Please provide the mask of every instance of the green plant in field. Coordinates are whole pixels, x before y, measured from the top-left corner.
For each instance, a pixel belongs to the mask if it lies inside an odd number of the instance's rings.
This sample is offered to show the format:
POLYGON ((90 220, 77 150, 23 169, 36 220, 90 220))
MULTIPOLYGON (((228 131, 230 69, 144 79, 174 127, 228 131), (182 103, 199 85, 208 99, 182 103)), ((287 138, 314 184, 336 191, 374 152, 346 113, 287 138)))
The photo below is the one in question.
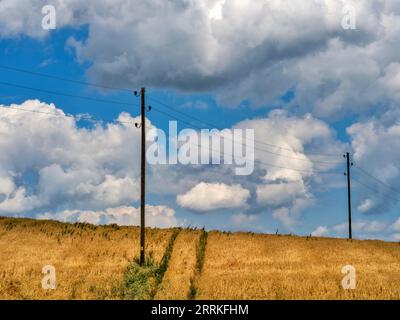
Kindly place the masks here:
POLYGON ((173 248, 174 243, 178 235, 180 230, 178 229, 179 230, 175 230, 171 237, 167 246, 164 254, 160 263, 159 267, 157 271, 157 276, 156 274, 158 285, 162 280, 164 275, 168 267, 168 264, 172 254, 173 248))
POLYGON ((120 294, 122 299, 136 300, 153 299, 168 267, 168 264, 172 253, 174 242, 180 230, 175 230, 170 239, 167 246, 161 261, 158 265, 151 254, 145 258, 145 262, 143 266, 140 266, 140 262, 137 256, 128 267, 128 268, 124 275, 121 287, 120 294))
POLYGON ((201 273, 203 267, 204 261, 205 252, 207 241, 207 239, 208 233, 203 229, 198 241, 196 253, 196 266, 197 272, 201 273))
POLYGON ((127 270, 124 275, 121 287, 121 299, 137 300, 150 299, 153 295, 153 291, 155 290, 156 278, 157 271, 158 267, 153 258, 151 257, 146 257, 144 265, 140 266, 138 259, 136 259, 129 265, 127 270))
POLYGON ((193 276, 190 280, 190 286, 188 294, 188 299, 193 300, 195 299, 197 293, 196 282, 196 278, 198 278, 203 268, 204 262, 205 253, 207 242, 208 233, 203 229, 198 241, 196 248, 196 268, 193 276))
POLYGON ((197 292, 197 287, 196 289, 194 277, 193 276, 190 280, 190 286, 188 295, 188 299, 190 300, 194 300, 196 296, 197 292))

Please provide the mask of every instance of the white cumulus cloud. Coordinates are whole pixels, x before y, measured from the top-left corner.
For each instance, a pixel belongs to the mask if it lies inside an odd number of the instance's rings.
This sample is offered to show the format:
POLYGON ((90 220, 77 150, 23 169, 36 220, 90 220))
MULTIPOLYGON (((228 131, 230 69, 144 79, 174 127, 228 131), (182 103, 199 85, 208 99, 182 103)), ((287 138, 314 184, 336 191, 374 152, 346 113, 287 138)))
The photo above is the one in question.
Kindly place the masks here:
MULTIPOLYGON (((55 212, 51 212, 37 215, 37 218, 42 219, 55 219, 66 222, 85 222, 93 224, 108 224, 129 225, 133 225, 135 226, 140 225, 140 208, 137 208, 129 206, 119 206, 121 207, 109 208, 101 211, 81 210, 66 210, 54 213, 55 212)), ((184 222, 178 220, 173 209, 165 206, 154 206, 148 205, 146 208, 146 225, 150 227, 156 227, 165 228, 182 226, 184 222)))
POLYGON ((300 182, 282 182, 278 183, 273 183, 262 185, 257 186, 257 200, 260 204, 267 205, 273 207, 278 207, 293 201, 298 197, 302 197, 307 196, 307 191, 304 185, 300 182))
MULTIPOLYGON (((34 210, 43 210, 50 207, 53 209, 64 210, 77 208, 91 210, 130 204, 139 198, 138 185, 138 167, 132 164, 138 163, 139 133, 133 126, 120 123, 109 123, 104 126, 98 124, 91 128, 80 128, 73 117, 65 115, 63 111, 50 104, 43 103, 37 100, 28 100, 20 105, 0 106, 0 146, 2 151, 0 157, 0 214, 24 213, 34 210)), ((121 115, 121 119, 127 119, 128 115, 121 115)))
MULTIPOLYGON (((67 0, 53 0, 57 15, 57 28, 87 26, 89 31, 86 39, 69 38, 68 45, 76 50, 78 61, 90 63, 89 76, 102 83, 126 87, 136 86, 144 83, 156 87, 192 91, 211 91, 222 105, 235 106, 248 99, 256 107, 282 102, 280 98, 289 91, 294 90, 293 106, 312 111, 316 114, 327 117, 345 115, 347 111, 361 112, 372 108, 383 101, 388 104, 399 102, 398 87, 399 68, 397 58, 399 49, 400 11, 398 0, 323 0, 315 1, 293 0, 202 0, 150 1, 105 0, 89 1, 67 0), (346 5, 354 6, 357 30, 342 29, 343 9, 346 5), (109 39, 113 39, 113 46, 109 45, 109 39)), ((42 0, 2 0, 0 4, 0 36, 8 38, 23 35, 42 38, 51 34, 41 28, 42 6, 49 3, 42 0)))
POLYGON ((364 213, 373 213, 378 214, 386 211, 399 202, 400 196, 400 124, 399 122, 400 116, 395 113, 389 112, 377 118, 362 122, 358 122, 350 126, 347 131, 351 138, 351 142, 353 150, 354 173, 363 185, 354 184, 359 187, 363 198, 357 209, 364 213))
POLYGON ((310 234, 313 236, 317 237, 321 237, 327 235, 327 234, 329 231, 329 229, 325 226, 319 226, 310 234))
POLYGON ((246 206, 246 202, 250 196, 249 190, 245 189, 239 184, 233 185, 228 185, 221 183, 208 183, 202 182, 184 194, 177 196, 177 203, 183 207, 194 211, 205 212, 220 209, 229 209, 242 208, 246 206))

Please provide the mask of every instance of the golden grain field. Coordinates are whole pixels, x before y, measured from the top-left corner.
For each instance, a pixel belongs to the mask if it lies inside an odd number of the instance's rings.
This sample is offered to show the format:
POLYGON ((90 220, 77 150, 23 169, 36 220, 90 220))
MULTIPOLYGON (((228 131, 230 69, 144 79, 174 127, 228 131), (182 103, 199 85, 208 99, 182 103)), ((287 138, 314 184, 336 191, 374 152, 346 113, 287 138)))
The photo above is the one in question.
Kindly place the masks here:
POLYGON ((196 262, 196 246, 199 235, 199 231, 191 231, 185 230, 180 232, 175 242, 171 258, 168 269, 165 274, 164 277, 155 297, 157 299, 165 300, 167 299, 182 300, 187 299, 190 286, 190 281, 194 274, 194 270, 196 262))
MULTIPOLYGON (((165 255, 174 229, 147 229, 147 252, 151 252, 156 264, 168 257, 167 267, 155 289, 155 299, 186 299, 191 291, 195 299, 400 299, 400 244, 378 241, 350 241, 342 239, 316 238, 239 233, 209 232, 205 244, 204 262, 199 272, 198 265, 200 230, 180 229, 169 255, 165 255), (341 272, 342 267, 349 264, 356 268, 356 290, 344 290, 340 284, 344 276, 341 272)), ((39 221, 27 219, 0 218, 0 299, 120 299, 118 289, 126 270, 138 252, 139 229, 135 227, 95 226, 88 224, 69 224, 52 221, 39 221), (44 290, 41 286, 43 265, 52 265, 56 268, 57 286, 56 290, 44 290)))
MULTIPOLYGON (((116 288, 129 262, 139 249, 139 229, 134 227, 102 226, 95 226, 87 224, 74 225, 51 221, 38 221, 26 219, 7 219, 0 219, 0 299, 104 299, 117 298, 116 288), (42 267, 46 265, 53 265, 56 269, 57 290, 43 290, 41 286, 42 267)), ((148 245, 148 250, 153 252, 156 260, 160 260, 171 233, 169 230, 155 230, 147 229, 148 245)))
POLYGON ((380 241, 351 241, 339 239, 294 237, 293 236, 258 235, 240 233, 234 234, 223 234, 219 232, 211 232, 208 237, 205 263, 200 280, 198 299, 325 299, 400 299, 400 245, 396 243, 387 243, 380 241), (341 272, 342 267, 349 264, 356 268, 356 290, 344 290, 341 285, 341 281, 344 276, 341 272))

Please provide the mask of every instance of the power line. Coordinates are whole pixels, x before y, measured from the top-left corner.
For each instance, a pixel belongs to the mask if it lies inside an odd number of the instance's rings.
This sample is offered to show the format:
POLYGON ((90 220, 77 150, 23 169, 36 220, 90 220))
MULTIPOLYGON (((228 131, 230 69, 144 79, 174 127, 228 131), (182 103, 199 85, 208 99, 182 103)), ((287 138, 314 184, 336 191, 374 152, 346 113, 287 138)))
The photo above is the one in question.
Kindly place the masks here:
POLYGON ((51 79, 59 80, 61 81, 74 83, 76 84, 89 86, 94 87, 111 90, 132 92, 128 89, 109 86, 102 84, 100 84, 88 82, 76 80, 71 79, 53 75, 28 70, 10 66, 0 65, 0 68, 17 72, 29 74, 37 76, 45 77, 51 79))
MULTIPOLYGON (((18 108, 10 106, 6 107, 4 106, 0 106, 0 108, 2 108, 6 110, 13 110, 17 111, 28 112, 38 114, 44 114, 53 116, 58 117, 68 117, 76 119, 74 120, 79 120, 79 115, 75 115, 63 114, 52 112, 48 112, 37 110, 31 110, 22 108, 18 108)), ((84 117, 83 120, 92 120, 96 122, 104 121, 105 122, 116 122, 126 124, 136 124, 133 122, 125 121, 121 121, 114 119, 109 119, 97 117, 92 116, 94 115, 89 115, 90 117, 85 119, 84 117)), ((146 127, 149 128, 151 127, 146 127)))
POLYGON ((362 173, 372 179, 385 186, 394 192, 398 194, 400 194, 400 192, 392 187, 386 183, 382 181, 368 172, 364 169, 357 165, 354 166, 362 173))
MULTIPOLYGON (((0 65, 0 68, 17 72, 25 73, 27 74, 44 77, 57 80, 83 85, 104 89, 131 92, 131 90, 124 88, 104 85, 104 84, 93 83, 89 82, 76 80, 67 78, 29 70, 20 68, 3 65, 0 65)), ((184 116, 216 128, 219 127, 214 124, 205 121, 187 114, 178 110, 174 109, 174 111, 184 116)), ((279 146, 261 141, 255 140, 255 142, 264 145, 292 152, 294 150, 280 146, 279 146)), ((306 155, 322 156, 327 157, 337 157, 337 155, 332 154, 328 154, 314 153, 308 152, 306 155)), ((156 102, 169 108, 172 107, 155 98, 151 97, 149 98, 156 102)), ((323 164, 325 161, 317 161, 323 164)), ((297 158, 299 160, 305 160, 301 159, 297 158)), ((31 90, 33 88, 28 88, 31 90)), ((315 159, 314 162, 317 162, 315 159)), ((28 89, 27 87, 24 88, 28 89)))
POLYGON ((85 96, 79 95, 70 94, 61 92, 54 91, 37 88, 30 87, 22 85, 6 82, 0 81, 0 84, 3 85, 13 87, 30 90, 44 93, 49 94, 62 96, 81 99, 87 100, 104 103, 114 104, 127 106, 131 106, 133 105, 125 102, 118 101, 102 99, 85 96))
MULTIPOLYGON (((0 84, 8 86, 42 92, 49 94, 56 95, 71 97, 99 102, 105 103, 109 103, 123 105, 132 105, 127 103, 117 101, 100 99, 84 96, 79 95, 75 95, 59 92, 30 87, 25 86, 11 83, 5 82, 0 81, 0 84)), ((192 124, 182 119, 168 113, 160 110, 153 107, 154 111, 161 113, 168 116, 185 123, 193 127, 196 127, 192 124)), ((322 173, 327 173, 324 171, 312 171, 314 172, 304 170, 300 170, 269 164, 264 163, 264 164, 281 168, 291 170, 302 172, 313 173, 317 172, 322 173)), ((258 150, 264 152, 273 153, 266 150, 255 148, 258 150)), ((305 159, 299 159, 297 160, 308 161, 305 159)), ((22 109, 18 109, 22 111, 27 111, 22 109)), ((198 129, 202 129, 203 128, 197 127, 198 129)), ((275 154, 281 156, 285 155, 275 154)), ((311 159, 310 162, 314 162, 311 159)))
POLYGON ((73 117, 71 116, 66 114, 62 114, 53 112, 48 112, 37 110, 31 110, 20 108, 13 107, 11 106, 7 107, 3 106, 0 106, 0 107, 4 109, 9 110, 9 109, 19 111, 28 112, 42 114, 50 115, 54 116, 73 117))
MULTIPOLYGON (((271 154, 278 156, 301 161, 316 163, 323 164, 339 164, 342 162, 336 161, 338 162, 328 161, 315 160, 309 159, 305 159, 297 157, 290 156, 274 152, 269 150, 257 148, 254 149, 271 154)), ((257 142, 256 140, 255 142, 257 142)), ((304 155, 306 155, 305 153, 304 155)))
MULTIPOLYGON (((293 168, 267 163, 257 159, 253 160, 259 163, 260 164, 272 167, 300 172, 305 173, 313 174, 317 173, 324 174, 332 174, 336 175, 341 173, 335 172, 329 172, 317 170, 312 171, 293 168)), ((171 115, 166 112, 156 109, 152 106, 152 110, 158 112, 163 115, 167 117, 171 117, 180 121, 185 122, 184 120, 178 119, 171 115)), ((224 155, 233 156, 232 154, 226 153, 207 147, 209 149, 220 153, 220 155, 224 155)), ((195 145, 201 148, 206 148, 206 146, 204 146, 200 144, 196 144, 188 142, 191 143, 189 144, 195 145)), ((189 125, 191 125, 190 122, 189 125)))
MULTIPOLYGON (((379 190, 372 187, 368 185, 363 183, 359 180, 353 177, 351 179, 358 183, 360 185, 367 189, 368 189, 373 192, 375 193, 379 193, 379 190)), ((398 201, 398 199, 393 197, 388 194, 385 194, 384 196, 396 202, 398 201)))
MULTIPOLYGON (((273 167, 290 170, 299 172, 312 174, 316 173, 325 174, 341 174, 337 172, 316 171, 316 170, 312 171, 292 168, 287 167, 269 163, 267 163, 257 159, 254 161, 267 166, 273 167)), ((58 117, 68 117, 75 118, 75 116, 71 115, 61 114, 52 112, 48 112, 37 110, 31 110, 19 108, 12 107, 8 107, 0 106, 0 107, 5 109, 8 110, 10 109, 18 111, 29 112, 39 114, 43 114, 50 115, 58 117)), ((93 118, 94 120, 101 121, 116 121, 119 123, 131 124, 135 124, 136 123, 123 121, 105 119, 103 118, 93 118)), ((219 150, 220 155, 224 155, 233 156, 232 154, 224 153, 220 151, 219 150)), ((199 144, 195 144, 191 143, 193 145, 195 145, 202 148, 205 148, 205 146, 199 144)), ((217 150, 210 148, 210 150, 219 152, 217 150)), ((153 127, 149 127, 147 126, 145 127, 150 129, 153 127)), ((156 111, 153 107, 152 110, 156 111)))
MULTIPOLYGON (((36 91, 54 95, 66 96, 69 97, 82 99, 99 102, 105 103, 109 103, 123 105, 130 105, 128 103, 110 100, 99 99, 86 96, 76 95, 53 91, 36 88, 0 81, 0 84, 8 86, 36 91)), ((289 156, 273 152, 272 151, 258 148, 254 148, 259 151, 264 152, 278 156, 284 157, 301 161, 311 162, 325 164, 337 164, 336 162, 318 161, 319 160, 304 159, 296 157, 289 156)), ((157 109, 153 107, 156 112, 163 113, 175 119, 185 123, 200 130, 204 128, 202 128, 194 125, 187 121, 177 117, 173 115, 157 109)), ((233 141, 236 143, 238 142, 233 141)))
MULTIPOLYGON (((70 79, 68 78, 47 74, 20 68, 3 65, 0 65, 0 68, 4 69, 48 78, 83 85, 112 90, 131 92, 129 89, 110 86, 102 84, 88 82, 70 79)), ((0 82, 0 84, 31 90, 47 93, 70 97, 94 101, 106 103, 110 103, 124 105, 130 105, 130 104, 123 102, 107 100, 83 96, 79 96, 35 88, 28 87, 4 82, 0 82)), ((263 149, 256 148, 257 150, 269 153, 275 155, 297 160, 324 164, 338 164, 341 162, 326 161, 306 159, 290 156, 263 149)), ((216 128, 220 127, 180 111, 173 107, 173 111, 191 119, 216 128)), ((255 143, 292 152, 295 152, 291 149, 257 140, 254 140, 255 143)), ((303 152, 304 155, 330 157, 337 157, 337 155, 316 153, 309 152, 305 153, 303 152)), ((172 107, 157 99, 150 96, 150 99, 171 109, 172 107)))
MULTIPOLYGON (((105 103, 109 103, 123 105, 131 105, 124 102, 109 100, 101 99, 85 96, 80 95, 76 95, 48 90, 20 85, 7 82, 0 82, 0 84, 4 85, 51 94, 62 96, 70 97, 105 103)), ((8 66, 0 65, 0 68, 46 77, 63 81, 73 82, 74 83, 103 88, 116 90, 120 90, 129 91, 129 90, 97 84, 69 79, 57 76, 50 75, 8 66)), ((302 161, 318 163, 325 164, 339 164, 339 162, 305 159, 297 157, 282 154, 271 151, 266 149, 254 148, 257 150, 278 156, 285 157, 291 159, 302 161)), ((178 110, 174 109, 174 111, 194 120, 210 125, 214 127, 219 127, 214 125, 182 112, 178 110)), ((254 142, 272 147, 290 151, 295 152, 291 149, 279 146, 255 140, 254 142)), ((180 121, 184 122, 194 127, 201 128, 181 119, 177 118, 172 115, 168 115, 180 121)), ((157 99, 151 97, 151 99, 162 105, 170 107, 157 99)), ((332 155, 322 155, 325 156, 334 156, 332 155)))
MULTIPOLYGON (((253 149, 263 152, 271 154, 282 157, 284 157, 301 161, 316 163, 332 164, 336 164, 336 161, 335 163, 331 162, 324 162, 307 159, 303 159, 295 157, 288 156, 273 152, 268 150, 262 149, 256 147, 253 149)), ((153 110, 163 115, 174 119, 182 122, 192 127, 197 129, 202 130, 203 128, 197 126, 185 120, 162 110, 153 107, 153 110)), ((244 145, 242 142, 238 142, 234 140, 228 138, 228 140, 232 141, 232 142, 237 144, 244 145)), ((248 140, 250 139, 245 139, 248 140)))
MULTIPOLYGON (((290 170, 299 172, 312 174, 316 173, 325 174, 340 174, 336 172, 317 171, 317 170, 312 171, 292 168, 264 162, 260 160, 256 159, 254 161, 267 166, 273 167, 290 170)), ((47 112, 36 110, 30 110, 21 108, 0 106, 0 107, 5 109, 7 110, 11 109, 17 111, 29 112, 39 114, 43 114, 50 115, 58 117, 70 117, 75 118, 75 116, 71 115, 62 114, 51 112, 47 112)), ((132 122, 121 121, 101 118, 92 118, 96 121, 105 121, 109 122, 111 121, 115 121, 119 123, 130 124, 136 124, 132 122)), ((159 110, 152 108, 153 111, 159 112, 165 115, 167 114, 159 110)), ((234 156, 227 153, 224 153, 220 152, 221 155, 225 155, 234 156)), ((206 147, 199 144, 195 146, 198 146, 202 148, 206 147)), ((210 148, 211 150, 216 151, 215 149, 210 148)), ((151 127, 145 127, 151 129, 151 127)))
MULTIPOLYGON (((207 125, 213 127, 218 128, 219 126, 210 122, 206 121, 203 120, 176 109, 170 105, 167 104, 153 97, 149 97, 150 100, 152 100, 165 107, 168 107, 170 110, 173 109, 173 111, 193 120, 207 125)), ((268 143, 263 141, 255 140, 254 142, 270 147, 272 147, 287 151, 294 152, 293 149, 288 148, 268 143)), ((317 153, 308 152, 302 154, 315 156, 332 157, 338 157, 338 155, 336 154, 327 154, 317 153)), ((323 163, 333 163, 333 162, 321 161, 317 161, 323 163)), ((334 163, 340 163, 339 161, 334 163)), ((317 162, 315 159, 314 162, 317 162)), ((281 155, 284 156, 286 155, 281 155)))

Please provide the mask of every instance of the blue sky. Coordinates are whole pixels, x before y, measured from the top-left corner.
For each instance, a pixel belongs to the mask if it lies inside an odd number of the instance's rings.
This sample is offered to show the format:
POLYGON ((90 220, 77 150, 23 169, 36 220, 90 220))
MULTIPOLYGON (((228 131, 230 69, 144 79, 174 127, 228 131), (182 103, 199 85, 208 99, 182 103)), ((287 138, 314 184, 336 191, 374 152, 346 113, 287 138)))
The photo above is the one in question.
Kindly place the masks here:
MULTIPOLYGON (((41 1, 32 1, 31 11, 20 7, 18 1, 3 12, 5 17, 16 11, 21 23, 16 26, 7 19, 2 19, 0 37, 0 65, 85 82, 128 88, 132 91, 106 90, 4 68, 0 68, 0 105, 7 107, 13 104, 22 109, 52 111, 50 104, 70 115, 88 114, 104 123, 74 120, 77 127, 68 125, 62 134, 50 125, 49 134, 60 134, 60 138, 44 137, 47 124, 53 119, 39 120, 41 114, 27 113, 14 123, 11 109, 1 117, 3 129, 12 121, 12 129, 4 135, 4 151, 11 151, 0 165, 5 187, 0 192, 0 215, 58 219, 68 221, 111 222, 136 224, 138 196, 127 194, 126 186, 138 187, 137 131, 126 141, 127 129, 114 121, 124 112, 130 121, 139 115, 139 100, 132 92, 145 85, 148 93, 148 104, 205 129, 211 127, 184 117, 181 113, 218 125, 219 129, 246 126, 255 130, 256 140, 279 147, 262 147, 283 157, 265 153, 255 154, 258 160, 294 169, 311 168, 316 173, 308 175, 260 166, 250 177, 234 177, 229 168, 170 166, 149 169, 148 198, 153 226, 190 225, 215 229, 291 233, 303 235, 346 236, 347 208, 344 150, 354 154, 354 162, 374 177, 378 175, 379 182, 354 168, 354 177, 369 189, 353 181, 353 215, 355 237, 398 240, 400 232, 398 195, 400 170, 398 152, 400 71, 395 42, 396 28, 400 28, 400 8, 392 1, 385 1, 385 6, 377 8, 372 0, 362 4, 355 4, 358 26, 356 30, 344 30, 340 24, 343 14, 340 6, 321 6, 311 2, 299 15, 288 21, 277 18, 291 12, 286 5, 265 7, 254 13, 261 2, 256 1, 243 10, 235 1, 229 4, 223 1, 195 1, 191 6, 176 0, 176 6, 164 6, 153 0, 137 11, 149 10, 156 19, 125 16, 133 7, 121 1, 110 12, 107 3, 76 4, 72 2, 54 1, 58 20, 56 30, 41 29, 41 1), (85 134, 96 140, 96 126, 103 127, 98 142, 69 162, 53 154, 58 145, 69 155, 85 146, 85 134), (68 97, 5 85, 3 82, 73 95, 126 103, 126 105, 68 97), (335 172, 332 176, 317 173, 314 160, 339 162, 324 171, 335 172), (315 13, 319 30, 300 29, 315 13), (248 26, 238 17, 242 9, 251 21, 262 21, 248 26), (106 159, 100 155, 107 147, 121 152, 106 159), (42 150, 48 150, 47 157, 34 152, 36 141, 40 141, 42 150), (15 166, 14 149, 27 151, 15 166), (44 181, 51 181, 53 189, 61 190, 56 195, 43 187, 44 181), (198 210, 200 201, 209 201, 212 208, 198 210), (60 178, 51 180, 54 167, 61 168, 60 178), (93 162, 86 166, 91 151, 96 153, 93 162), (25 139, 24 146, 16 146, 22 134, 25 139), (304 158, 307 163, 291 160, 292 156, 304 158), (313 152, 338 156, 313 156, 313 152), (133 157, 131 162, 124 158, 125 152, 133 157), (88 193, 80 200, 79 189, 88 193), (92 174, 84 175, 94 167, 98 170, 92 174), (41 126, 40 135, 35 131, 35 125, 41 126), (173 22, 162 14, 168 11, 173 22), (101 16, 107 12, 109 20, 101 16), (28 102, 37 99, 40 103, 28 102)), ((169 119, 153 110, 147 115, 154 126, 167 131, 169 119)), ((179 130, 189 126, 178 120, 179 130)), ((302 5, 295 0, 293 6, 302 5)))

